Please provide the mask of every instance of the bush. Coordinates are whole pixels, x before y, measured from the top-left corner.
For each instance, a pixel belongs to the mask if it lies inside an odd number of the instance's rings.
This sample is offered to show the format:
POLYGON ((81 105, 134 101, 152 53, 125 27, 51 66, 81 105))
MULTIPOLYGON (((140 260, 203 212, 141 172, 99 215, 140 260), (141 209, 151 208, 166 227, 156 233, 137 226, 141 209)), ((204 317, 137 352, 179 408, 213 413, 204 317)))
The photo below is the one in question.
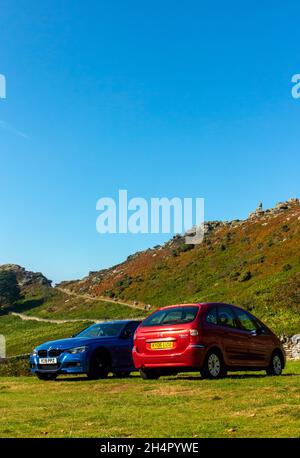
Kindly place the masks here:
POLYGON ((248 272, 244 272, 240 277, 239 280, 240 282, 244 282, 250 280, 252 277, 252 275, 250 271, 246 271, 248 272))
POLYGON ((289 264, 285 264, 282 269, 284 272, 288 271, 292 269, 292 266, 289 264))
POLYGON ((284 232, 288 232, 289 230, 289 226, 287 225, 283 225, 281 228, 282 231, 284 232))
POLYGON ((182 252, 186 252, 194 248, 195 245, 191 244, 184 244, 180 246, 179 251, 182 252))
POLYGON ((0 376, 22 376, 27 375, 25 376, 31 375, 29 368, 29 355, 24 355, 26 356, 18 356, 3 360, 0 363, 0 376))

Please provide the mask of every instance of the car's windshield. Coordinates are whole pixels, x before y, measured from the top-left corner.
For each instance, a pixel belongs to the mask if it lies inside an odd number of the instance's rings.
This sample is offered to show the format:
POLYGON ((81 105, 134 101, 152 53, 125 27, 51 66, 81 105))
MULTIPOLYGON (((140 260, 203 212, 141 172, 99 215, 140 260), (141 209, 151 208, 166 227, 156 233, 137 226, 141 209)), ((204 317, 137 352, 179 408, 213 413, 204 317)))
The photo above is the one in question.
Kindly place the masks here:
POLYGON ((187 323, 193 321, 196 317, 197 313, 199 309, 197 306, 188 306, 190 307, 184 306, 186 307, 175 307, 162 310, 156 312, 146 319, 143 322, 141 326, 145 327, 152 326, 158 326, 176 324, 180 324, 187 323))
POLYGON ((103 323, 99 324, 93 325, 77 334, 76 337, 114 337, 119 335, 124 327, 124 323, 103 323))

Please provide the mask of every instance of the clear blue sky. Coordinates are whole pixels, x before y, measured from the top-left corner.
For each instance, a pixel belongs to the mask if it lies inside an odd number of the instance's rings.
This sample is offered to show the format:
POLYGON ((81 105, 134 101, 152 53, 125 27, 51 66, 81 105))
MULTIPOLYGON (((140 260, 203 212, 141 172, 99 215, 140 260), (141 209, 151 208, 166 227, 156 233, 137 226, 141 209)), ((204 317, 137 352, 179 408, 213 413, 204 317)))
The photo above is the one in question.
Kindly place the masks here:
POLYGON ((291 97, 291 76, 300 72, 300 1, 226 1, 123 1, 2 0, 0 20, 0 73, 7 77, 7 100, 0 100, 0 130, 1 188, 0 263, 14 262, 42 272, 55 281, 81 277, 88 272, 120 262, 130 254, 168 239, 167 235, 99 235, 95 229, 97 199, 104 196, 114 197, 119 189, 128 189, 130 197, 204 197, 206 201, 206 219, 224 219, 243 218, 262 201, 267 207, 293 196, 299 197, 300 145, 300 101, 291 97))

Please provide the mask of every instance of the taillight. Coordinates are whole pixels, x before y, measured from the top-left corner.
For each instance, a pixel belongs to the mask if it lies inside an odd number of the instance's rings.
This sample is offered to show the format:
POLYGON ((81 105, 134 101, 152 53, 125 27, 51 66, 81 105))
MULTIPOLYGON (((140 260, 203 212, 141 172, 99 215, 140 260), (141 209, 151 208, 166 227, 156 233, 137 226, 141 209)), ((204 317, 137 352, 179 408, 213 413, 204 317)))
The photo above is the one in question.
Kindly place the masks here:
POLYGON ((196 329, 190 329, 190 336, 198 336, 198 330, 196 329))

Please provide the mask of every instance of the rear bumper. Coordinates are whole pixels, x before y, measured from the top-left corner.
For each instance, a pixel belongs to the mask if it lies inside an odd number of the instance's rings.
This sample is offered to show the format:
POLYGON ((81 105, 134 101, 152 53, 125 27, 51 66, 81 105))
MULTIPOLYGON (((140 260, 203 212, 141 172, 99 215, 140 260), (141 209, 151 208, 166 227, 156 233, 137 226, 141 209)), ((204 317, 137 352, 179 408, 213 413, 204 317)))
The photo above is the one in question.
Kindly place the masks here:
POLYGON ((206 346, 200 345, 192 344, 187 347, 185 351, 181 353, 169 353, 164 355, 161 351, 160 354, 155 354, 155 350, 152 354, 139 353, 134 346, 132 354, 135 366, 137 369, 144 368, 193 368, 198 369, 203 366, 206 352, 206 346))

